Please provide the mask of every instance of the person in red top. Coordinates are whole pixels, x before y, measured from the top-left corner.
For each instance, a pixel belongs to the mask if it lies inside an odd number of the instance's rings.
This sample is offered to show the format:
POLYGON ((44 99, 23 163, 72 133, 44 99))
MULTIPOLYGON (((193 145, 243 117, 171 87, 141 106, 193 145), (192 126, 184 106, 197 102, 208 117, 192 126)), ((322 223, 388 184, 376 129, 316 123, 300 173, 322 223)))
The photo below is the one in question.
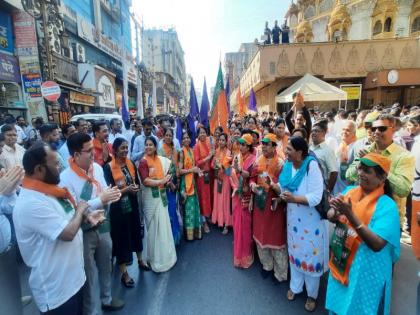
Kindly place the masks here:
POLYGON ((274 270, 274 276, 279 282, 287 280, 288 260, 286 245, 286 220, 285 216, 284 205, 276 202, 277 194, 275 190, 277 188, 278 178, 283 165, 283 161, 276 152, 277 138, 275 134, 269 133, 262 139, 262 155, 258 158, 251 177, 250 184, 251 189, 254 194, 253 215, 253 238, 257 246, 258 255, 262 264, 262 270, 261 274, 265 279, 274 270))
POLYGON ((109 130, 105 121, 99 121, 94 124, 93 128, 94 136, 93 142, 94 148, 93 155, 94 153, 94 161, 98 164, 103 167, 104 165, 112 160, 112 145, 108 141, 109 130))
POLYGON ((200 125, 198 127, 198 140, 193 150, 194 154, 194 158, 197 165, 203 173, 203 176, 197 176, 196 179, 199 202, 201 211, 201 215, 205 217, 204 228, 204 233, 209 233, 210 231, 207 221, 211 216, 212 212, 211 187, 210 182, 211 180, 210 175, 211 165, 212 159, 215 153, 214 148, 211 146, 207 131, 204 126, 200 125))

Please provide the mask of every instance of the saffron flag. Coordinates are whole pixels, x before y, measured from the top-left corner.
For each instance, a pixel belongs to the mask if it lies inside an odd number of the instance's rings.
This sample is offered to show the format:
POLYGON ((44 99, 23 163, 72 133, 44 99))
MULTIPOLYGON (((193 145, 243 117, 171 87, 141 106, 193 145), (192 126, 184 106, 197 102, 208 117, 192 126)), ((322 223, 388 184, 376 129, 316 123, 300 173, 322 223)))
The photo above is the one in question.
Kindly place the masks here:
POLYGON ((237 102, 239 115, 240 117, 244 117, 246 115, 246 111, 245 100, 242 96, 241 94, 240 85, 238 87, 237 98, 237 102))
POLYGON ((248 109, 252 111, 258 112, 257 111, 257 103, 255 95, 253 88, 251 88, 251 92, 250 93, 248 109))
POLYGON ((221 66, 221 63, 219 63, 219 67, 217 79, 214 93, 213 98, 213 102, 210 120, 210 130, 213 135, 216 126, 221 126, 226 133, 228 130, 227 126, 228 122, 228 117, 229 117, 227 101, 226 95, 224 89, 223 78, 221 66))
POLYGON ((209 101, 208 97, 206 84, 206 80, 204 78, 203 93, 200 110, 200 120, 201 124, 205 126, 207 129, 209 126, 209 119, 208 115, 209 111, 209 101))

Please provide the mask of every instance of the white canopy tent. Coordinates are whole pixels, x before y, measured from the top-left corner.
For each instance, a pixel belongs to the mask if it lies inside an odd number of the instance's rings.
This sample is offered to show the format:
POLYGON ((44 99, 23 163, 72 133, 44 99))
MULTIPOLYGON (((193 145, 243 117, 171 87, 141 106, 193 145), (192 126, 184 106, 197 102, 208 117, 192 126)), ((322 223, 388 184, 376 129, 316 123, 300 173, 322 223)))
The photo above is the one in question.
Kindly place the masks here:
POLYGON ((296 92, 300 91, 303 96, 305 102, 316 101, 338 101, 347 100, 347 93, 344 91, 308 73, 300 79, 284 91, 277 95, 275 99, 276 103, 288 103, 293 102, 293 96, 296 92))

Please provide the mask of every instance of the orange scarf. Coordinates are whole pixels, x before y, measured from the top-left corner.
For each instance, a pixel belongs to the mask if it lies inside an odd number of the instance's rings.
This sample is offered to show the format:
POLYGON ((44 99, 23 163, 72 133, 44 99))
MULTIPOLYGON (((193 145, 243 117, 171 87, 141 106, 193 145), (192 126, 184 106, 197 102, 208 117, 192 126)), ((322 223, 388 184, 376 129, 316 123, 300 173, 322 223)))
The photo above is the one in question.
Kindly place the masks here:
POLYGON ((98 150, 102 150, 102 144, 98 139, 94 138, 92 142, 93 142, 93 144, 94 148, 98 150))
POLYGON ((101 190, 101 188, 99 182, 94 178, 93 171, 93 164, 91 164, 87 173, 86 173, 75 163, 74 158, 70 158, 69 161, 69 165, 72 170, 81 178, 87 181, 95 186, 98 194, 101 190))
MULTIPOLYGON (((259 176, 265 172, 269 175, 272 180, 277 181, 276 175, 278 175, 280 171, 282 166, 281 159, 279 159, 278 155, 275 153, 273 157, 272 157, 270 161, 263 155, 260 156, 257 162, 257 167, 259 176)), ((270 187, 266 182, 264 177, 258 176, 258 185, 264 188, 265 191, 268 192, 270 187)))
POLYGON ((356 141, 357 139, 356 135, 354 135, 349 142, 350 143, 347 143, 343 141, 340 144, 338 150, 340 161, 340 162, 345 163, 347 163, 349 158, 349 145, 350 145, 356 141))
MULTIPOLYGON (((163 179, 165 176, 161 162, 158 156, 156 154, 153 158, 147 155, 145 155, 144 158, 146 161, 148 166, 149 172, 149 176, 151 179, 158 180, 163 179)), ((159 188, 163 188, 165 186, 163 186, 159 188)))
MULTIPOLYGON (((182 150, 184 158, 183 167, 185 169, 190 169, 194 167, 193 153, 192 152, 190 148, 186 148, 184 146, 182 150)), ((194 188, 193 181, 194 175, 193 173, 189 173, 184 175, 185 181, 185 191, 187 196, 192 196, 194 193, 194 188)))
POLYGON ((162 148, 162 149, 165 155, 168 159, 172 159, 172 163, 173 161, 174 165, 177 165, 177 162, 178 158, 176 152, 176 151, 173 145, 171 146, 168 145, 164 142, 163 141, 162 148))
POLYGON ((236 156, 237 155, 240 153, 240 146, 238 141, 236 140, 235 139, 233 143, 231 143, 231 151, 232 155, 236 156))
MULTIPOLYGON (((349 191, 344 197, 347 202, 351 201, 353 212, 365 226, 368 226, 376 208, 377 201, 384 193, 384 186, 382 185, 369 194, 363 197, 363 192, 360 186, 349 191)), ((329 263, 329 266, 333 277, 342 284, 347 285, 349 280, 349 271, 359 246, 362 242, 362 240, 358 235, 345 216, 341 215, 339 218, 340 222, 348 227, 350 232, 345 241, 345 247, 351 251, 347 262, 345 265, 344 271, 340 271, 336 264, 334 262, 334 257, 332 253, 329 263)))
MULTIPOLYGON (((110 163, 111 173, 112 171, 112 176, 116 185, 122 188, 123 188, 127 186, 126 179, 122 171, 122 166, 118 165, 115 158, 110 163)), ((127 158, 126 157, 125 163, 133 180, 133 183, 135 180, 135 168, 131 161, 127 158)))
POLYGON ((219 178, 220 179, 224 171, 224 169, 228 169, 231 165, 232 159, 230 151, 226 148, 222 150, 221 148, 217 148, 215 153, 214 162, 215 164, 215 161, 219 161, 219 163, 222 167, 222 169, 219 169, 217 173, 217 175, 219 178))
POLYGON ((200 158, 200 160, 207 157, 209 155, 211 148, 210 141, 208 137, 207 137, 205 141, 203 142, 199 140, 196 144, 198 147, 199 154, 200 158))
POLYGON ((34 179, 25 176, 22 182, 22 187, 39 192, 58 199, 65 199, 69 201, 73 206, 75 210, 77 206, 75 200, 67 189, 68 188, 62 188, 56 185, 48 184, 44 182, 34 179))

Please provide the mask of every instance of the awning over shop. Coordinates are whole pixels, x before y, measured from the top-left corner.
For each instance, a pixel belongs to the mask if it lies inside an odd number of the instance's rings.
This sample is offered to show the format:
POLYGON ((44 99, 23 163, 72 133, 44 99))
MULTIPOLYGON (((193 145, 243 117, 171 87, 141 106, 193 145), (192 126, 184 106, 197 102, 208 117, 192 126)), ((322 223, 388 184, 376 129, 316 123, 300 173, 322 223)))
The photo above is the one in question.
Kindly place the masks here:
POLYGON ((332 101, 347 100, 347 93, 344 91, 308 73, 284 91, 277 95, 275 99, 276 103, 288 103, 293 102, 293 95, 299 91, 300 91, 303 96, 305 101, 332 101))

